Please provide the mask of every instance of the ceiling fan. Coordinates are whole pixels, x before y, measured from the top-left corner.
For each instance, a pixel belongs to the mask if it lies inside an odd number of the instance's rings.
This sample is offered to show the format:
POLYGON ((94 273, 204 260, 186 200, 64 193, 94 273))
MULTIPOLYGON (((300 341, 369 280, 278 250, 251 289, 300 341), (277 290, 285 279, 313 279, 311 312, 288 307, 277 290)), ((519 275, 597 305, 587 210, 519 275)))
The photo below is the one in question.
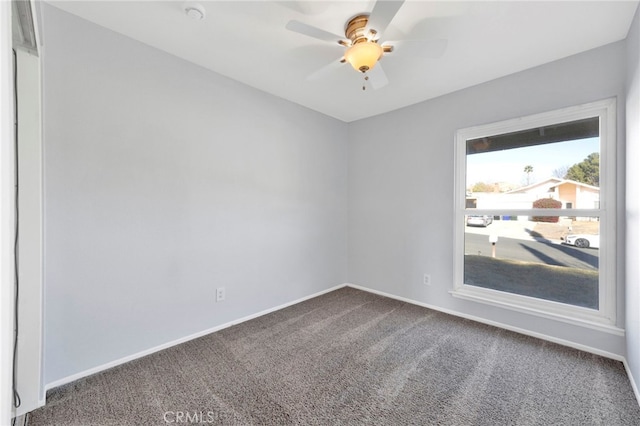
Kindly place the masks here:
MULTIPOLYGON (((371 13, 361 13, 349 19, 345 25, 345 38, 296 20, 289 21, 286 26, 288 30, 325 41, 334 42, 346 49, 342 57, 321 68, 306 78, 310 80, 315 80, 347 62, 357 71, 361 72, 364 76, 365 83, 369 83, 373 89, 378 89, 388 84, 388 79, 379 61, 384 55, 393 52, 395 42, 386 41, 381 43, 381 37, 403 4, 405 0, 391 1, 378 0, 375 4, 371 13)), ((442 54, 446 46, 446 40, 407 40, 406 43, 422 46, 421 52, 423 56, 436 57, 442 54)), ((365 90, 366 84, 361 88, 365 90)))

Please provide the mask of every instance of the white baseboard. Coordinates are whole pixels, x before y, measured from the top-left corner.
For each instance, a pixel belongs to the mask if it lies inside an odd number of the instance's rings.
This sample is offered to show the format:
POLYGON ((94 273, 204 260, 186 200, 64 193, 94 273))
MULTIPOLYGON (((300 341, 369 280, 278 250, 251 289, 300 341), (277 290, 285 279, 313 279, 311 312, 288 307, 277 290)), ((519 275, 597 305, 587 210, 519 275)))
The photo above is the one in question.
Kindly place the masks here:
POLYGON ((411 299, 360 286, 349 283, 346 286, 386 297, 420 306, 455 316, 504 329, 555 343, 576 349, 619 361, 626 361, 623 356, 606 351, 540 333, 535 332, 506 324, 466 314, 460 312, 421 302, 411 299))
POLYGON ((634 394, 639 405, 640 405, 640 393, 637 385, 632 374, 627 361, 626 358, 623 360, 623 364, 627 373, 627 375, 630 381, 631 386, 634 392, 634 394))
POLYGON ((290 302, 237 319, 196 333, 162 344, 134 354, 83 371, 46 384, 45 387, 45 392, 49 390, 106 370, 131 361, 180 344, 224 329, 288 307, 307 300, 344 287, 348 284, 341 284, 336 286, 290 302))
POLYGON ((401 301, 431 309, 448 314, 504 329, 566 346, 586 352, 612 359, 623 363, 625 369, 637 402, 640 406, 640 392, 629 367, 626 358, 617 354, 612 353, 588 346, 538 333, 501 323, 447 309, 380 291, 348 283, 346 286, 401 301))
MULTIPOLYGON (((24 421, 24 416, 28 413, 37 409, 45 405, 45 401, 38 400, 35 406, 32 405, 30 406, 23 404, 20 407, 16 408, 12 415, 14 417, 17 419, 23 418, 24 421)), ((16 426, 22 424, 18 422, 20 421, 16 421, 16 426)))
POLYGON ((21 414, 19 415, 15 415, 12 421, 11 425, 14 426, 27 426, 26 414, 21 414))
MULTIPOLYGON (((205 330, 137 353, 63 378, 45 385, 45 391, 49 390, 97 373, 151 354, 209 334, 285 308, 344 287, 349 287, 441 312, 526 335, 591 353, 622 362, 626 371, 636 398, 640 406, 640 393, 632 375, 625 357, 595 348, 520 328, 451 310, 395 295, 349 283, 345 283, 281 305, 214 327, 205 330)), ((44 406, 45 401, 41 401, 44 406)))

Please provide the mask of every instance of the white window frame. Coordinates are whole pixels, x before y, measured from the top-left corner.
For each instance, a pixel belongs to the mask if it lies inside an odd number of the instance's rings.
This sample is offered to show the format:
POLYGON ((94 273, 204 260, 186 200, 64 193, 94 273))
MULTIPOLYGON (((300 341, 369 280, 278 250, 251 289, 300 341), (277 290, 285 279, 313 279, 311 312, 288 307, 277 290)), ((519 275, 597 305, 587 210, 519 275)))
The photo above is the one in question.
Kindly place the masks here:
POLYGON ((616 297, 617 293, 616 262, 616 98, 605 100, 504 121, 462 129, 456 131, 455 142, 454 213, 454 288, 450 293, 456 297, 501 307, 508 309, 580 325, 623 336, 624 331, 616 326, 616 297), (523 210, 483 209, 467 209, 465 205, 466 195, 466 140, 487 137, 599 116, 600 144, 600 183, 601 195, 599 208, 589 209, 571 209, 571 216, 596 216, 600 218, 601 245, 599 255, 599 281, 598 288, 599 302, 597 310, 531 297, 464 284, 465 218, 467 214, 490 215, 567 216, 567 209, 527 209, 523 210))

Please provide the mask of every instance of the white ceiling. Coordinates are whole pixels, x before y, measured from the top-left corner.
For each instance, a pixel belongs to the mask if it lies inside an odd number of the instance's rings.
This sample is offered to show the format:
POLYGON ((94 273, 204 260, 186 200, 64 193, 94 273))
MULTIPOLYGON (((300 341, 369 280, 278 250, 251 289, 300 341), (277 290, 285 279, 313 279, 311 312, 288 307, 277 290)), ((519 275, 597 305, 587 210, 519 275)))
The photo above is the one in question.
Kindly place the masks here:
POLYGON ((187 17, 183 9, 185 2, 161 1, 48 1, 53 5, 100 25, 251 86, 347 122, 383 113, 623 39, 625 39, 639 1, 532 1, 461 2, 457 1, 405 1, 381 40, 448 39, 447 50, 437 59, 411 54, 398 43, 394 52, 383 57, 381 61, 390 83, 379 90, 362 90, 362 76, 345 63, 319 80, 308 81, 307 77, 316 70, 341 57, 344 47, 315 39, 284 29, 289 20, 297 20, 339 35, 343 35, 345 22, 354 15, 372 10, 375 0, 345 1, 237 1, 198 1, 206 8, 206 20, 195 21, 187 17))

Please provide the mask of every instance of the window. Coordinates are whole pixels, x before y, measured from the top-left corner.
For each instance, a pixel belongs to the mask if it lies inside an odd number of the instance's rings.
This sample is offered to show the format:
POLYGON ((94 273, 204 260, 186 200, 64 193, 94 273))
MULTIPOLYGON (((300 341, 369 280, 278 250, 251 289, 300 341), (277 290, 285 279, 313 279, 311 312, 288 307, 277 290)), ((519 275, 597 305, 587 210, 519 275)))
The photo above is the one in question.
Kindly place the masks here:
POLYGON ((491 304, 621 334, 615 326, 616 294, 615 247, 615 98, 589 104, 497 123, 459 130, 456 135, 456 172, 455 275, 454 296, 491 304))

